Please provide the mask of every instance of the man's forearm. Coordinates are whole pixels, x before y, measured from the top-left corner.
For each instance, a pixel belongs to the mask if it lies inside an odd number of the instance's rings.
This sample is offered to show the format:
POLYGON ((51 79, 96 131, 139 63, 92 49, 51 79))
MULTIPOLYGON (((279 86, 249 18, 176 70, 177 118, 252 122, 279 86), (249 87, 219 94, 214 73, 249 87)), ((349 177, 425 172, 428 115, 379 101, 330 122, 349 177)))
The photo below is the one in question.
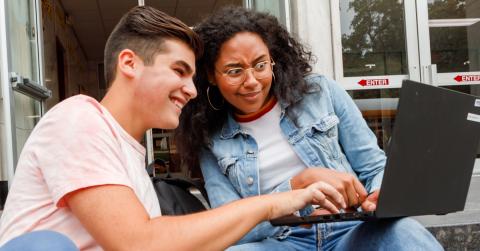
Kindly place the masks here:
POLYGON ((268 219, 270 207, 270 196, 263 196, 249 198, 233 202, 221 207, 203 212, 184 216, 165 216, 159 217, 151 221, 149 225, 150 230, 156 234, 151 235, 156 241, 147 241, 152 245, 145 250, 157 250, 161 248, 169 250, 223 250, 233 243, 236 242, 261 221, 268 219))

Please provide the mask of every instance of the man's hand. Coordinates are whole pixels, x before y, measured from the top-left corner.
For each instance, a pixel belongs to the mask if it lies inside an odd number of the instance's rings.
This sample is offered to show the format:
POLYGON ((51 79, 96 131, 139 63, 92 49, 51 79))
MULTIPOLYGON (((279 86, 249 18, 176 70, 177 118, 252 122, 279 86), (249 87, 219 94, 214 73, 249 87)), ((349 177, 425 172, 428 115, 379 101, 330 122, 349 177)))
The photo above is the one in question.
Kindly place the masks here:
POLYGON ((332 213, 339 213, 339 208, 345 208, 346 204, 341 194, 329 184, 325 182, 318 181, 303 189, 299 189, 281 193, 268 194, 270 196, 264 196, 264 200, 270 200, 271 206, 270 214, 268 218, 271 219, 277 218, 285 215, 289 215, 303 208, 307 205, 310 204, 318 205, 332 213), (340 207, 336 207, 337 203, 340 207))
POLYGON ((374 211, 376 208, 380 191, 378 190, 376 190, 370 194, 365 200, 361 205, 363 211, 374 211))
MULTIPOLYGON (((364 187, 358 179, 353 175, 348 173, 340 172, 326 168, 309 168, 292 178, 290 182, 292 189, 299 189, 304 188, 313 183, 319 181, 323 181, 333 186, 336 190, 342 194, 347 204, 347 207, 357 207, 365 200, 367 196, 367 192, 364 187)), ((341 205, 336 204, 337 208, 342 208, 341 205)), ((334 202, 335 200, 331 199, 330 201, 334 202)))

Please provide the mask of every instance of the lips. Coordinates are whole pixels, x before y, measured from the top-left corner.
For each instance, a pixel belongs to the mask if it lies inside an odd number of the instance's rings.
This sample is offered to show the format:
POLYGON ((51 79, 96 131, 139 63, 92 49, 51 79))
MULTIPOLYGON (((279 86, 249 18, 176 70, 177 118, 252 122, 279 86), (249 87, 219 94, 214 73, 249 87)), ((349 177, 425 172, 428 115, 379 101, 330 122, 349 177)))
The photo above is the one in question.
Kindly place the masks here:
POLYGON ((250 97, 250 98, 253 97, 254 97, 261 93, 261 91, 254 91, 256 92, 251 92, 243 94, 239 94, 240 96, 247 97, 247 98, 250 97))
POLYGON ((181 110, 186 104, 187 102, 186 100, 179 97, 171 97, 170 99, 173 104, 181 110))

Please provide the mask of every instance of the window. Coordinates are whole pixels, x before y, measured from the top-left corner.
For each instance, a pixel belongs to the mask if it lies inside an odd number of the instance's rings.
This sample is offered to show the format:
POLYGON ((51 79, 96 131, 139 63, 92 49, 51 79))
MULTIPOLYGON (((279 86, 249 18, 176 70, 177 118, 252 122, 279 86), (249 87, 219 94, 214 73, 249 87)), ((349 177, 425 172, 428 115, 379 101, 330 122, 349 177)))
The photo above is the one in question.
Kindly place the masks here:
POLYGON ((404 10, 403 1, 393 0, 376 1, 364 0, 340 0, 341 22, 341 34, 343 66, 343 73, 345 77, 366 76, 403 75, 408 74, 408 63, 407 59, 405 33, 404 10))

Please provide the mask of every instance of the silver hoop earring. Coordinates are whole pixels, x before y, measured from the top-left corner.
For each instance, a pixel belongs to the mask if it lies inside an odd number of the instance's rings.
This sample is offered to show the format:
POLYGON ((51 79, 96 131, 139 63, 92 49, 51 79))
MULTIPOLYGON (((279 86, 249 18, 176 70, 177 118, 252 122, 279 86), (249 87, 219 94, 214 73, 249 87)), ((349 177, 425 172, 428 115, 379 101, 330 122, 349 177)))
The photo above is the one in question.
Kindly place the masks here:
MULTIPOLYGON (((210 86, 208 86, 206 92, 207 90, 207 99, 211 108, 214 110, 218 111, 221 110, 221 106, 220 108, 215 107, 212 103, 210 99, 209 90, 210 86)), ((222 106, 223 108, 224 100, 224 99, 222 99, 223 103, 222 101, 222 106)))
POLYGON ((273 71, 272 72, 273 81, 275 82, 275 75, 273 71))

